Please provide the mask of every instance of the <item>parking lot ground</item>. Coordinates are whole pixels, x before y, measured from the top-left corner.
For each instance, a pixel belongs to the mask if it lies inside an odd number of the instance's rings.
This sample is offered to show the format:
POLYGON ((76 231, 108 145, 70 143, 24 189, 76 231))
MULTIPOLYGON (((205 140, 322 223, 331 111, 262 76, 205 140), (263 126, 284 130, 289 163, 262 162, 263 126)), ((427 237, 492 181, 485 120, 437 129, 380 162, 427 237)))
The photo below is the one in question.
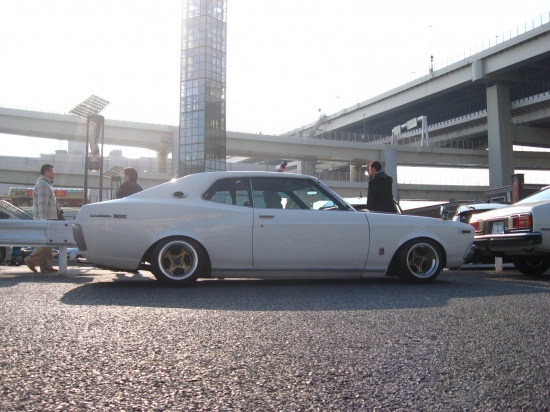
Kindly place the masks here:
POLYGON ((337 280, 200 280, 188 288, 161 287, 148 272, 133 273, 115 272, 70 264, 66 275, 32 273, 25 267, 0 267, 0 410, 122 410, 151 411, 191 410, 334 411, 355 410, 498 411, 550 411, 550 275, 530 279, 515 271, 473 270, 444 271, 434 282, 424 285, 404 283, 396 279, 337 280))

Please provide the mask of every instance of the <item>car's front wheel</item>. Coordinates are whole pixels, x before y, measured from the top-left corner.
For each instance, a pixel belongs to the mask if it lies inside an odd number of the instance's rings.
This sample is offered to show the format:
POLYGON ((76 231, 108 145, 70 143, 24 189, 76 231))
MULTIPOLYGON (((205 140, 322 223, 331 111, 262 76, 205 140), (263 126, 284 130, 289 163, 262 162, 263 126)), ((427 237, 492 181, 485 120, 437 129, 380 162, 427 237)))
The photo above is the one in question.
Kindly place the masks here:
POLYGON ((206 259, 205 254, 199 244, 191 239, 179 238, 169 238, 158 243, 152 251, 151 260, 151 270, 156 279, 163 283, 173 285, 184 285, 194 282, 203 272, 206 266, 206 259))
POLYGON ((522 273, 529 276, 538 276, 542 274, 547 271, 550 267, 550 258, 536 256, 532 257, 521 256, 514 258, 513 263, 516 269, 522 273))
POLYGON ((434 241, 427 239, 417 239, 406 242, 399 250, 398 255, 398 270, 399 277, 406 280, 418 282, 429 282, 436 278, 443 268, 443 256, 440 248, 434 241))

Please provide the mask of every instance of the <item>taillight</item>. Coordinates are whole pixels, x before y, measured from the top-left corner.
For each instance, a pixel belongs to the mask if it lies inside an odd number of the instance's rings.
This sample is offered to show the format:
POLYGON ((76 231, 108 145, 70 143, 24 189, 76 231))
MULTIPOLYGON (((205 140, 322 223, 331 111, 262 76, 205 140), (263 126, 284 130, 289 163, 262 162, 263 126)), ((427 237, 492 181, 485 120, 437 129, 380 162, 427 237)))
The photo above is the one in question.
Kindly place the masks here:
POLYGON ((533 224, 532 219, 532 215, 527 213, 527 214, 510 215, 509 219, 509 230, 532 230, 532 226, 533 224))
POLYGON ((470 225, 473 226, 476 233, 482 233, 483 231, 483 221, 477 221, 473 222, 470 222, 470 225))

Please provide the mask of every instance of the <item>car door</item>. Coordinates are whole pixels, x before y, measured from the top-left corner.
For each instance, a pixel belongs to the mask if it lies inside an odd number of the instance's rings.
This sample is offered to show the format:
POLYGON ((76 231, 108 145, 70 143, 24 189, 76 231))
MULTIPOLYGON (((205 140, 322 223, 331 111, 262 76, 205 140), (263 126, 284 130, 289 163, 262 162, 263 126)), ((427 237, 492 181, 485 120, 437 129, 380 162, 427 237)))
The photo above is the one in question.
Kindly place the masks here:
POLYGON ((365 267, 369 246, 369 229, 366 214, 337 207, 323 208, 328 204, 332 205, 340 203, 321 188, 316 186, 313 179, 291 179, 287 182, 280 178, 252 179, 254 206, 253 241, 253 261, 255 269, 275 269, 326 270, 335 269, 358 270, 365 267))
POLYGON ((211 227, 202 229, 201 238, 205 243, 210 256, 213 269, 249 269, 253 268, 252 249, 252 236, 253 210, 251 206, 250 185, 248 178, 227 178, 216 181, 203 195, 203 199, 209 202, 202 212, 211 215, 211 227))

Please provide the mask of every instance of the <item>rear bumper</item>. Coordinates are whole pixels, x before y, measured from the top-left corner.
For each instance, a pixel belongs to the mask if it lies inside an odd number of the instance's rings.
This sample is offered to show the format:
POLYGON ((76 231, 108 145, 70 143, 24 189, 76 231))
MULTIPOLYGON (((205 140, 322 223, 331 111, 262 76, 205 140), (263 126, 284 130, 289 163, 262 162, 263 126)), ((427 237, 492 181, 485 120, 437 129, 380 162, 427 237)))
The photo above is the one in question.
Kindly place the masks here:
POLYGON ((465 254, 463 258, 465 262, 470 260, 473 256, 477 248, 475 244, 471 244, 465 254))
POLYGON ((499 234, 477 235, 474 238, 474 243, 478 248, 485 249, 491 249, 496 247, 525 246, 534 246, 542 244, 542 234, 537 232, 530 233, 499 234))

